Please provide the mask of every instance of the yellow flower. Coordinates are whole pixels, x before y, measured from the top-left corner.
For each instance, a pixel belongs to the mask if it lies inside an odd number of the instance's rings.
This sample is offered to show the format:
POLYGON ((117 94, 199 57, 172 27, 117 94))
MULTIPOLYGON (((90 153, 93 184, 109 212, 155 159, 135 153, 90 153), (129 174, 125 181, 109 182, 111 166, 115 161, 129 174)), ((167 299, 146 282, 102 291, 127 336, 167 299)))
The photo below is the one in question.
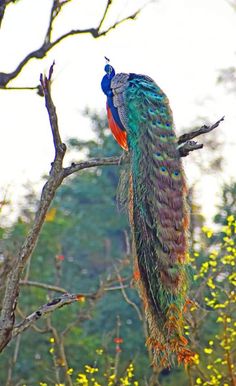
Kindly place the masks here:
POLYGON ((53 344, 55 341, 55 340, 52 336, 49 340, 49 342, 53 344))
POLYGON ((49 350, 49 351, 52 355, 54 352, 54 348, 52 346, 49 350))
POLYGON ((88 365, 85 365, 85 371, 88 373, 92 374, 96 372, 98 372, 98 368, 92 367, 88 365))
POLYGON ((210 348, 205 348, 204 351, 206 354, 210 354, 214 351, 210 348))
POLYGON ((199 364, 200 360, 199 359, 199 354, 195 354, 193 358, 193 363, 195 364, 199 364))
POLYGON ((96 349, 96 353, 99 355, 102 355, 104 350, 102 349, 96 349))
POLYGON ((201 378, 198 377, 196 380, 196 384, 198 385, 202 384, 202 382, 201 378))
POLYGON ((210 288, 215 289, 215 284, 213 283, 213 279, 211 278, 209 278, 207 282, 207 284, 210 288))
POLYGON ((115 380, 115 374, 113 374, 109 376, 109 381, 111 381, 115 380))
POLYGON ((123 378, 120 378, 120 383, 121 381, 122 386, 127 386, 131 385, 127 377, 123 378))
POLYGON ((234 216, 232 215, 230 215, 227 217, 227 221, 229 224, 233 222, 234 220, 234 216))
POLYGON ((82 373, 79 373, 77 379, 76 378, 77 383, 84 385, 82 386, 87 386, 88 384, 88 380, 86 375, 82 373))
POLYGON ((72 375, 73 371, 74 371, 73 368, 69 368, 67 371, 68 376, 69 375, 72 375))

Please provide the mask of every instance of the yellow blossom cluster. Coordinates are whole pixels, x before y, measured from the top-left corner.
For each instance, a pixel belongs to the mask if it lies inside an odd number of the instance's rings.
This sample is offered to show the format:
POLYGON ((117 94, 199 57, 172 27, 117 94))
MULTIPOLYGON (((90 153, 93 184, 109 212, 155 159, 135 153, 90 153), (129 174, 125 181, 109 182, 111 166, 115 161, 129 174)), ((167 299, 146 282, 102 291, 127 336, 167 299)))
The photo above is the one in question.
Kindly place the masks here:
MULTIPOLYGON (((235 381, 236 377, 234 361, 234 352, 236 337, 236 325, 235 319, 236 293, 235 289, 236 283, 236 272, 233 271, 236 264, 236 221, 234 216, 230 215, 227 219, 227 225, 223 227, 221 235, 221 243, 215 246, 212 240, 211 251, 209 255, 200 262, 200 266, 196 271, 194 279, 201 286, 206 285, 204 292, 205 293, 204 300, 210 317, 215 323, 215 329, 212 333, 212 337, 202 350, 202 354, 196 354, 194 361, 197 370, 199 365, 199 374, 196 370, 196 374, 194 386, 200 385, 203 386, 229 386, 235 381)), ((207 239, 215 240, 219 240, 219 236, 214 238, 214 233, 208 227, 203 227, 202 229, 207 239)), ((199 259, 200 253, 194 258, 197 264, 196 258, 199 259)))

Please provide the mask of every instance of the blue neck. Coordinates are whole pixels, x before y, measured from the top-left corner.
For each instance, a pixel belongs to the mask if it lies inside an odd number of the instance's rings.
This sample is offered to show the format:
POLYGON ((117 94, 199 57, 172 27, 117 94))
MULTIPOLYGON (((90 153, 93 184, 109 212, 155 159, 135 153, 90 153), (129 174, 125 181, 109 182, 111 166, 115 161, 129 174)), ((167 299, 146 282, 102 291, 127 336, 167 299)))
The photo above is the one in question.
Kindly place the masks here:
POLYGON ((111 95, 111 81, 112 79, 115 75, 115 71, 113 67, 111 65, 107 64, 104 69, 106 73, 106 74, 103 78, 101 83, 101 87, 103 91, 107 96, 111 95))
POLYGON ((104 69, 106 73, 106 74, 103 78, 101 83, 101 87, 103 91, 107 97, 107 103, 112 113, 113 117, 115 121, 122 130, 126 130, 125 129, 120 119, 118 111, 116 107, 114 106, 113 101, 113 94, 111 88, 111 81, 112 79, 115 75, 115 71, 113 67, 111 65, 107 64, 104 69))

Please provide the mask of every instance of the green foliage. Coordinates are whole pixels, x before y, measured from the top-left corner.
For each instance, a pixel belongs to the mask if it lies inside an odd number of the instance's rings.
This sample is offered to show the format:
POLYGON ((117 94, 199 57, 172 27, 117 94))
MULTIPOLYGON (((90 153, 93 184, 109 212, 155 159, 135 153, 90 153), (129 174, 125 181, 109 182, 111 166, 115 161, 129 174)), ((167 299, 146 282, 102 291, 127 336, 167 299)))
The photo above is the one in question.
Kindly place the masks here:
MULTIPOLYGON (((235 202, 236 183, 223 188, 223 201, 215 220, 219 228, 217 232, 205 227, 200 231, 203 218, 198 220, 191 232, 192 236, 190 259, 193 279, 189 315, 190 326, 185 328, 185 333, 191 342, 192 348, 196 353, 194 365, 186 371, 182 368, 152 370, 145 344, 145 328, 133 306, 126 302, 120 290, 105 291, 99 299, 76 303, 55 312, 51 318, 37 321, 36 330, 25 331, 20 338, 16 364, 13 369, 13 384, 25 385, 68 385, 68 376, 75 385, 93 385, 146 385, 158 384, 162 386, 216 385, 229 386, 233 384, 235 356, 235 290, 236 280, 235 273, 236 239, 235 202), (129 368, 130 364, 134 365, 134 371, 129 368)), ((72 178, 60 189, 49 212, 36 249, 23 279, 59 286, 70 292, 81 293, 94 293, 108 280, 106 287, 119 287, 123 282, 128 300, 141 307, 137 292, 132 286, 132 259, 127 248, 128 221, 125 213, 119 213, 117 209, 116 193, 119 177, 119 168, 113 166, 87 170, 72 178), (115 272, 117 268, 119 273, 120 280, 115 272)), ((80 142, 74 139, 70 141, 70 146, 92 157, 118 155, 120 150, 107 130, 103 129, 105 123, 93 115, 94 128, 98 138, 96 141, 80 142)), ((17 311, 17 322, 54 297, 57 293, 34 286, 22 286, 17 311)), ((4 248, 14 254, 30 226, 32 215, 32 196, 29 204, 12 227, 2 230, 4 248)), ((0 365, 0 384, 5 384, 7 376, 6 370, 16 354, 14 341, 2 355, 0 365)))
POLYGON ((192 260, 195 269, 194 282, 194 293, 197 303, 193 304, 191 308, 192 315, 191 326, 187 333, 190 334, 196 353, 195 360, 195 364, 189 372, 195 380, 195 384, 204 386, 211 385, 233 385, 235 378, 235 356, 236 320, 236 291, 235 293, 236 281, 235 267, 236 261, 236 222, 233 215, 230 215, 225 219, 226 223, 217 234, 207 227, 203 227, 203 234, 201 241, 199 252, 197 252, 192 260))

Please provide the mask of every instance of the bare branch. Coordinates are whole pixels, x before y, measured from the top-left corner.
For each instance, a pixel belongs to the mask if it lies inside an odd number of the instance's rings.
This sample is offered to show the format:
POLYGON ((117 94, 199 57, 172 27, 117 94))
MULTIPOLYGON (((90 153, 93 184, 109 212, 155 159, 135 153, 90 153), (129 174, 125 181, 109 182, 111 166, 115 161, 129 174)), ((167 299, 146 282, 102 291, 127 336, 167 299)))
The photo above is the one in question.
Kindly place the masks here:
MULTIPOLYGON (((178 142, 179 146, 178 147, 179 152, 181 157, 186 157, 191 152, 203 148, 203 144, 200 144, 195 141, 191 141, 190 139, 202 134, 208 133, 214 129, 219 126, 220 122, 224 120, 224 116, 222 118, 212 125, 210 126, 203 125, 201 128, 184 134, 179 137, 178 142)), ((128 157, 124 157, 123 155, 120 157, 113 157, 97 158, 84 161, 77 163, 72 163, 70 167, 64 168, 64 178, 74 173, 83 169, 100 166, 104 166, 119 165, 124 163, 128 163, 128 157)))
POLYGON ((13 330, 12 337, 15 337, 30 327, 38 320, 43 317, 44 317, 58 309, 66 305, 68 305, 77 302, 83 302, 85 298, 88 299, 94 299, 94 294, 89 295, 79 294, 70 294, 66 293, 68 294, 63 294, 62 296, 52 299, 50 302, 45 304, 39 308, 39 309, 28 316, 21 322, 16 325, 15 326, 13 330))
POLYGON ((106 5, 105 10, 102 17, 98 27, 98 30, 100 30, 104 21, 106 17, 110 7, 112 3, 112 0, 107 0, 107 4, 106 5))
POLYGON ((212 125, 209 126, 205 125, 204 125, 198 129, 192 131, 184 134, 179 137, 178 142, 179 145, 183 143, 191 140, 196 137, 200 135, 205 134, 211 131, 217 127, 218 127, 221 122, 224 121, 225 116, 224 118, 224 116, 212 125))
POLYGON ((143 9, 139 9, 131 15, 120 20, 116 22, 104 31, 102 32, 98 31, 98 35, 95 37, 99 37, 107 35, 109 32, 126 21, 131 20, 135 20, 141 11, 143 9))
POLYGON ((120 163, 120 157, 105 157, 103 158, 96 158, 85 161, 84 161, 77 163, 72 163, 72 165, 70 167, 64 168, 64 177, 66 177, 74 173, 83 169, 92 168, 90 167, 104 166, 119 165, 120 163))
POLYGON ((125 290, 123 285, 122 284, 122 279, 118 270, 116 266, 114 266, 117 276, 118 280, 119 280, 121 292, 126 302, 134 308, 138 315, 140 321, 144 320, 143 319, 141 312, 139 308, 134 302, 130 300, 125 290))
POLYGON ((182 145, 181 144, 178 148, 181 158, 182 157, 188 156, 190 152, 203 148, 203 144, 199 144, 195 141, 188 141, 182 145))
MULTIPOLYGON (((69 368, 64 345, 64 337, 61 333, 60 335, 57 330, 52 324, 51 318, 47 318, 47 324, 50 332, 51 332, 54 339, 54 345, 56 345, 59 356, 60 359, 63 364, 64 376, 65 376, 66 384, 69 386, 73 386, 72 382, 71 377, 68 373, 69 368)), ((60 373, 57 362, 55 356, 53 356, 53 360, 55 369, 55 373, 58 384, 62 384, 60 380, 60 373)))
POLYGON ((18 91, 27 90, 39 90, 39 86, 25 86, 19 87, 15 86, 17 87, 6 87, 5 90, 14 91, 20 90, 18 91))
POLYGON ((19 283, 22 272, 38 241, 39 234, 45 219, 46 214, 55 194, 56 190, 63 180, 63 173, 62 164, 66 149, 65 145, 61 141, 58 129, 56 113, 55 107, 52 100, 50 92, 50 79, 53 68, 52 66, 49 73, 49 77, 41 77, 41 82, 45 97, 45 103, 48 111, 52 132, 55 151, 55 156, 48 180, 43 188, 39 204, 32 227, 21 247, 12 270, 10 272, 7 279, 0 320, 0 353, 11 339, 11 336, 15 318, 14 313, 19 292, 19 283))
POLYGON ((34 281, 24 280, 20 280, 20 285, 23 286, 32 286, 40 288, 47 290, 52 291, 63 293, 68 293, 68 291, 63 288, 57 286, 44 283, 34 281))
POLYGON ((13 0, 0 0, 0 27, 1 29, 1 25, 5 12, 6 6, 11 2, 13 2, 13 0))
POLYGON ((44 78, 42 74, 41 73, 40 80, 43 90, 45 98, 45 103, 48 113, 53 137, 55 152, 55 157, 62 162, 60 162, 60 167, 62 167, 62 163, 66 149, 66 145, 62 143, 59 131, 58 125, 58 121, 55 107, 52 100, 50 88, 50 84, 53 72, 53 68, 54 68, 55 63, 54 61, 50 68, 48 79, 45 75, 44 78))
MULTIPOLYGON (((34 324, 31 326, 32 330, 33 330, 38 333, 43 334, 47 333, 48 332, 48 328, 47 327, 45 328, 40 328, 35 324, 34 324)), ((26 317, 26 316, 20 308, 18 304, 16 308, 16 313, 23 319, 27 318, 26 317)))
MULTIPOLYGON (((67 0, 59 2, 57 0, 53 0, 53 4, 50 13, 49 22, 47 30, 44 41, 40 48, 33 51, 25 56, 18 65, 15 70, 10 73, 0 72, 0 88, 5 89, 8 83, 12 80, 18 76, 24 66, 33 58, 40 59, 44 58, 51 49, 58 44, 63 40, 71 36, 85 34, 91 34, 94 38, 98 38, 107 34, 113 29, 117 27, 122 23, 128 20, 134 20, 141 11, 141 8, 132 14, 116 22, 109 27, 105 30, 101 32, 101 28, 105 19, 106 19, 109 8, 112 3, 112 0, 107 0, 107 4, 100 22, 97 28, 78 29, 72 30, 62 35, 53 42, 51 38, 53 23, 60 12, 63 6, 72 0, 67 0)), ((2 9, 4 14, 5 9, 6 5, 9 0, 0 0, 0 25, 1 23, 1 1, 3 2, 2 9)))

